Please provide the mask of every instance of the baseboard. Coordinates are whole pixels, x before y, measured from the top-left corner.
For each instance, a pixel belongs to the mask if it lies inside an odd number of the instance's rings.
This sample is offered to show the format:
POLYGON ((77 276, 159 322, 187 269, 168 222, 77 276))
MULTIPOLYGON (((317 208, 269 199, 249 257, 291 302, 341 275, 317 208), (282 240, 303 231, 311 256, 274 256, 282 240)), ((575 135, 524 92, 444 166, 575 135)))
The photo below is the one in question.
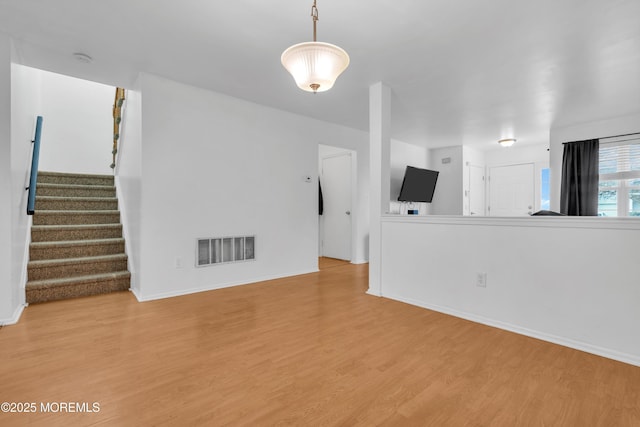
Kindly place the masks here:
POLYGON ((139 302, 144 302, 175 297, 225 288, 253 284, 260 282, 278 279, 288 278, 301 275, 316 273, 320 270, 316 268, 299 272, 277 275, 265 276, 254 278, 249 281, 228 282, 209 286, 201 288, 193 288, 176 291, 146 295, 136 290, 130 289, 139 302))
POLYGON ((18 323, 24 309, 28 304, 19 304, 14 311, 14 312, 11 318, 5 319, 0 319, 0 324, 1 326, 5 326, 12 325, 18 323))
MULTIPOLYGON (((375 292, 370 289, 372 288, 369 288, 366 293, 367 294, 373 296, 380 297, 384 296, 379 292, 375 292)), ((393 299, 395 298, 388 297, 388 298, 393 299)))
POLYGON ((353 260, 352 259, 351 264, 364 264, 368 263, 368 260, 362 259, 358 259, 360 260, 353 260))
MULTIPOLYGON (((121 192, 120 177, 114 172, 114 183, 116 190, 116 195, 118 202, 118 210, 120 211, 120 215, 122 227, 122 237, 124 238, 125 246, 125 254, 127 254, 127 266, 128 270, 131 274, 131 287, 134 288, 138 284, 135 282, 137 279, 136 270, 132 255, 131 242, 132 238, 129 232, 126 200, 121 192)), ((117 168, 119 163, 115 164, 117 168)))
POLYGON ((615 350, 597 346, 568 338, 530 329, 488 318, 470 313, 459 311, 448 307, 431 304, 409 298, 406 298, 393 294, 386 293, 380 296, 449 315, 482 324, 538 339, 560 345, 603 357, 640 367, 640 356, 620 352, 615 350))

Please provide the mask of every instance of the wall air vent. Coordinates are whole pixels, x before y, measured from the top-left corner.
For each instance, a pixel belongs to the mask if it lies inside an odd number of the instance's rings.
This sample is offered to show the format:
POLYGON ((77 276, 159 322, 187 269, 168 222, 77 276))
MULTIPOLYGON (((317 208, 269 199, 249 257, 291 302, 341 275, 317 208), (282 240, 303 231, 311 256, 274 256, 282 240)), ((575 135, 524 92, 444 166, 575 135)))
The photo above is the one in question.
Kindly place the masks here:
POLYGON ((200 238, 198 238, 196 246, 196 266, 198 267, 236 262, 255 260, 255 236, 243 236, 241 237, 200 238))

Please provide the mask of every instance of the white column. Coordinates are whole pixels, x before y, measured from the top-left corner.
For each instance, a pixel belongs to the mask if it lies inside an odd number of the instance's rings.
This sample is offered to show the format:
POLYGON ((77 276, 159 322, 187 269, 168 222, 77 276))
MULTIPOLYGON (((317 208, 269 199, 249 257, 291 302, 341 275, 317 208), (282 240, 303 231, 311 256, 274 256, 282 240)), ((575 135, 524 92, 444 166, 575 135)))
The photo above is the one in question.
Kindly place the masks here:
POLYGON ((385 86, 381 81, 370 87, 369 127, 370 139, 370 225, 369 248, 369 286, 368 293, 381 297, 381 215, 389 212, 390 196, 390 135, 391 113, 391 92, 389 87, 385 86))

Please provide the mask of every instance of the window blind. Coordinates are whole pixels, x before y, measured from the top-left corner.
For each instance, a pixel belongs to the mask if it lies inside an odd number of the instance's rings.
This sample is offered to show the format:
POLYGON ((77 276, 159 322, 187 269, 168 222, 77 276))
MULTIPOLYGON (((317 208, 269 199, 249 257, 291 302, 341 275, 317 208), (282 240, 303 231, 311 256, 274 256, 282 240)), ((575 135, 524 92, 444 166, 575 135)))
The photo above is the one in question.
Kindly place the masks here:
POLYGON ((640 178, 640 138, 628 140, 618 142, 614 141, 607 143, 600 143, 599 156, 599 166, 600 180, 632 179, 636 178, 640 178))

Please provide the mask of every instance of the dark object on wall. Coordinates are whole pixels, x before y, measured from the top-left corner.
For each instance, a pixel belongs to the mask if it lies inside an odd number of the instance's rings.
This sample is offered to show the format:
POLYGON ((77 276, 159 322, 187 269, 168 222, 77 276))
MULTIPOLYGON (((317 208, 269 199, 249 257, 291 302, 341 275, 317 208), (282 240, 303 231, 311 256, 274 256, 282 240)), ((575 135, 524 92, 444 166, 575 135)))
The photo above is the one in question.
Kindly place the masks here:
POLYGON ((407 166, 399 196, 398 197, 398 201, 414 202, 425 202, 429 203, 432 201, 439 172, 431 170, 417 168, 411 166, 407 166))
POLYGON ((560 212, 567 215, 576 216, 597 216, 598 207, 599 175, 599 139, 571 142, 564 145, 560 202, 560 212))
POLYGON ((319 209, 319 215, 323 215, 323 197, 321 185, 319 179, 319 205, 318 203, 319 209))
POLYGON ((539 211, 532 213, 531 216, 565 216, 567 215, 558 212, 547 210, 539 210, 539 211))

